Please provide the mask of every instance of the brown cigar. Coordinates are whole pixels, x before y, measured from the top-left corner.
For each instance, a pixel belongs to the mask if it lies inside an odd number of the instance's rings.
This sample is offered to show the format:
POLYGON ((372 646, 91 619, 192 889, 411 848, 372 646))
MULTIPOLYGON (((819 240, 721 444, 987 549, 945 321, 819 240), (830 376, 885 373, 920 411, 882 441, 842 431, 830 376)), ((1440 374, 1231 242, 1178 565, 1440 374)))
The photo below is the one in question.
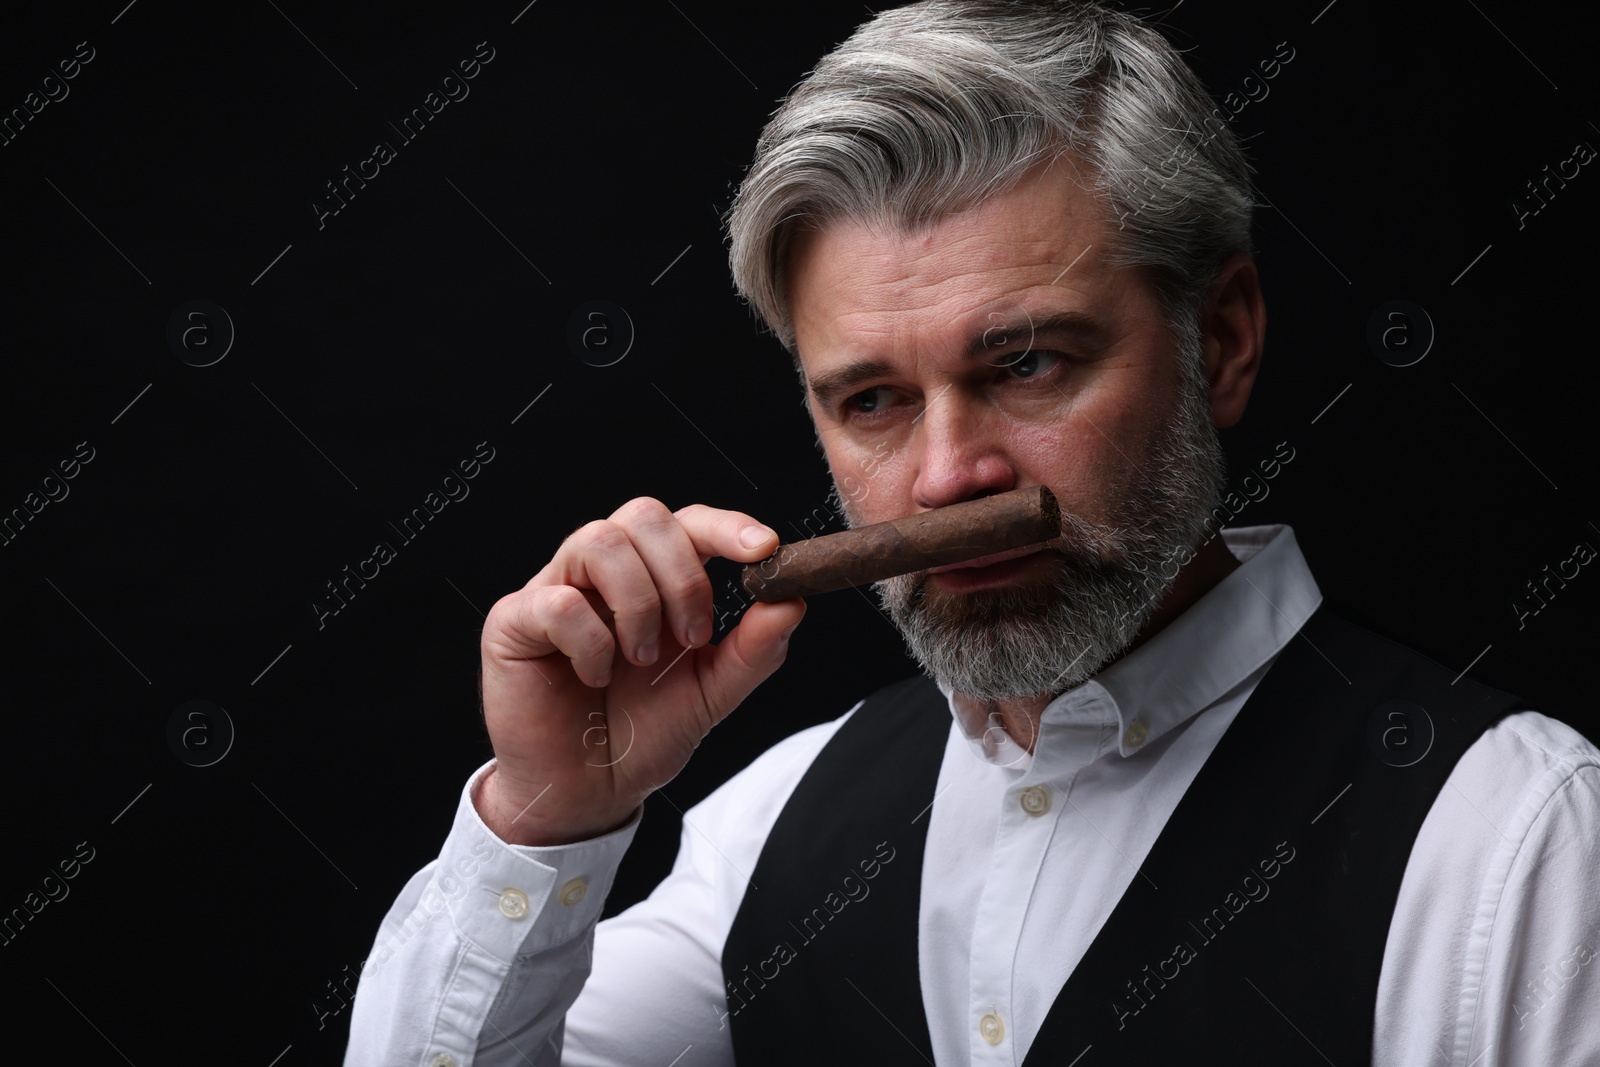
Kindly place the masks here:
POLYGON ((965 561, 1047 541, 1060 535, 1061 522, 1058 502, 1049 488, 1041 484, 964 502, 888 521, 780 546, 770 558, 743 567, 742 582, 745 591, 757 601, 770 602, 864 585, 917 570, 965 561))

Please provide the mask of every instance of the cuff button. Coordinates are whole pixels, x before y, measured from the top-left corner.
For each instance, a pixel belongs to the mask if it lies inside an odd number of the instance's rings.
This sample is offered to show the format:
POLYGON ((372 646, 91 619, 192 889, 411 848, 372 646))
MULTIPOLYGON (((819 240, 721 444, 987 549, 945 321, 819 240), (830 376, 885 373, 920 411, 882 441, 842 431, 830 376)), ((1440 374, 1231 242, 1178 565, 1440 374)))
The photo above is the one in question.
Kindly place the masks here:
POLYGON ((1148 736, 1148 727, 1142 722, 1135 720, 1126 729, 1124 735, 1125 746, 1131 749, 1137 748, 1143 744, 1148 736))
POLYGON ((580 878, 571 880, 563 886, 560 892, 559 898, 562 904, 570 907, 578 904, 585 898, 587 891, 586 881, 580 878))
POLYGON ((500 894, 498 900, 499 910, 507 917, 514 920, 526 916, 529 909, 529 903, 526 894, 520 890, 513 888, 506 888, 500 894))

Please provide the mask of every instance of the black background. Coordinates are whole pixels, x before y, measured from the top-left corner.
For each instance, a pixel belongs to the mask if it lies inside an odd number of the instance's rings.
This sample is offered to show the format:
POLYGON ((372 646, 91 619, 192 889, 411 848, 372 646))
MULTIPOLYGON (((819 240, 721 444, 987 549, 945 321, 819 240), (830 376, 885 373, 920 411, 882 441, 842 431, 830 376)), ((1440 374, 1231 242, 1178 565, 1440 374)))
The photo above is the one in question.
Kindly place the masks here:
MULTIPOLYGON (((11 514, 85 440, 95 458, 0 549, 5 616, 5 915, 84 842, 95 851, 69 888, 1 946, 9 1013, 26 1033, 52 1035, 63 1061, 156 1061, 337 1062, 350 1017, 328 991, 355 973, 402 882, 437 853, 467 774, 490 755, 474 692, 481 613, 533 575, 569 531, 639 495, 747 510, 789 537, 826 505, 828 484, 787 358, 731 292, 719 224, 762 124, 786 89, 869 12, 860 4, 748 5, 735 18, 703 0, 612 6, 564 2, 313 6, 285 1, 204 7, 117 1, 8 16, 0 44, 0 107, 8 113, 84 40, 95 56, 0 152, 6 265, 0 514, 11 514), (237 337, 220 363, 191 367, 166 341, 174 310, 196 298, 225 308, 237 337), (166 739, 175 709, 196 698, 225 708, 237 737, 215 765, 186 766, 166 739), (637 332, 625 359, 588 366, 566 341, 572 312, 595 298, 622 306, 637 332), (411 144, 389 129, 485 40, 495 57, 411 144), (485 440, 495 459, 409 544, 389 530, 485 440), (312 602, 384 539, 399 556, 320 628, 312 602), (398 156, 321 227, 311 203, 382 139, 398 156)), ((1287 441, 1296 456, 1236 523, 1291 522, 1326 595, 1448 665, 1538 699, 1593 736, 1600 732, 1588 679, 1600 577, 1585 569, 1521 627, 1510 602, 1582 542, 1600 547, 1592 426, 1592 260, 1600 181, 1588 165, 1520 226, 1512 203, 1526 182, 1600 139, 1590 36, 1577 25, 1506 2, 1233 4, 1189 0, 1162 23, 1220 97, 1287 41, 1295 57, 1234 120, 1259 171, 1258 255, 1271 311, 1267 360, 1245 423, 1223 435, 1236 478, 1287 441), (1425 307, 1438 336, 1420 364, 1388 366, 1365 339, 1373 310, 1397 298, 1425 307)), ((649 811, 608 908, 639 899, 671 864, 681 811, 772 742, 913 671, 895 631, 863 595, 814 597, 785 667, 715 733, 649 811)))

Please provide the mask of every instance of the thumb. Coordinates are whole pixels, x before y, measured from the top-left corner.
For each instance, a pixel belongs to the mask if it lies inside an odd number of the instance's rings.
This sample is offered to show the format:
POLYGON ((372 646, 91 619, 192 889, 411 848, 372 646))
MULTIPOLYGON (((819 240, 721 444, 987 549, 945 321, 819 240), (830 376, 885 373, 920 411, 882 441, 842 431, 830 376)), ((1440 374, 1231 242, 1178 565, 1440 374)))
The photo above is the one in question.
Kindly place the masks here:
POLYGON ((789 635, 806 613, 804 599, 795 598, 772 603, 755 602, 737 625, 720 643, 705 650, 710 653, 700 674, 700 683, 715 724, 731 712, 758 685, 778 669, 787 656, 789 635))

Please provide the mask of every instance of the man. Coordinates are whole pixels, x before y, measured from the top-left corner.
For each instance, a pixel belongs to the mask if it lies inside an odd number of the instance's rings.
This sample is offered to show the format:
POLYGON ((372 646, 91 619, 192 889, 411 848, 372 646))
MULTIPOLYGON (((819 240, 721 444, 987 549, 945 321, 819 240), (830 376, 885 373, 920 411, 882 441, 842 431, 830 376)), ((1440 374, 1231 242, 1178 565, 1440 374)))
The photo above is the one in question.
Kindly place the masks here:
POLYGON ((638 498, 572 534, 527 586, 497 602, 484 628, 482 699, 496 759, 472 776, 439 860, 412 877, 380 929, 355 1005, 347 1063, 580 1064, 1169 1062, 1579 1063, 1600 1058, 1600 752, 1566 727, 1331 616, 1288 528, 1210 529, 1224 474, 1215 431, 1242 417, 1261 359, 1266 313, 1249 247, 1248 169, 1197 80, 1159 36, 1130 18, 1087 5, 928 2, 881 13, 824 61, 769 122, 729 220, 737 285, 793 355, 844 512, 855 526, 1042 483, 1063 502, 1063 535, 1044 545, 881 582, 879 595, 926 672, 776 746, 688 814, 676 868, 646 902, 594 927, 646 796, 676 775, 702 737, 780 667, 805 603, 759 603, 714 647, 707 558, 754 562, 774 551, 778 535, 747 514, 638 498))

